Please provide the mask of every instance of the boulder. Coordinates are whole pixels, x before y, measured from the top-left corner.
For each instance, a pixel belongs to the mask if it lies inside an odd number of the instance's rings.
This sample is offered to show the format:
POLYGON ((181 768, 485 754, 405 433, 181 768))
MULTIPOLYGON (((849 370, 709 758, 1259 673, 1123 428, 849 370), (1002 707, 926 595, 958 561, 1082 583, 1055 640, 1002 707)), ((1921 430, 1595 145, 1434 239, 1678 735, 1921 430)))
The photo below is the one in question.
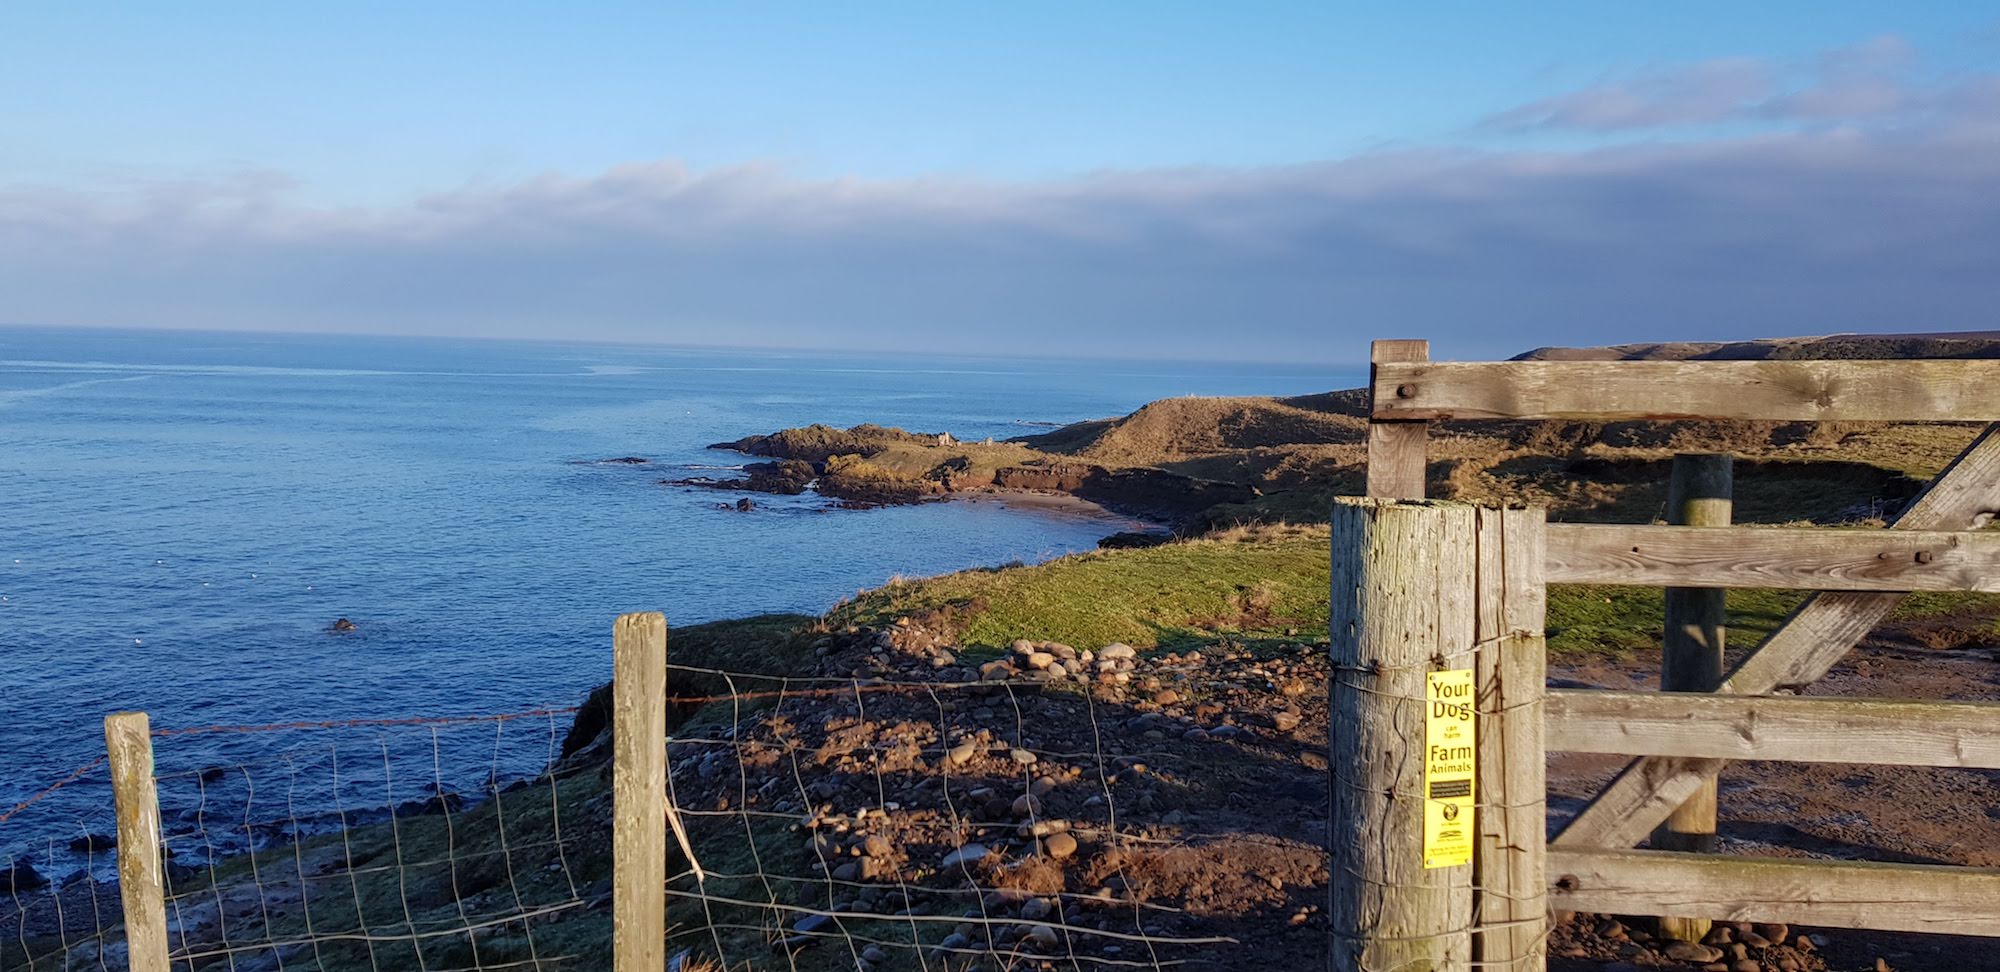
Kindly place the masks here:
POLYGON ((0 892, 10 895, 46 886, 48 882, 34 867, 26 862, 17 860, 9 862, 0 868, 0 892))

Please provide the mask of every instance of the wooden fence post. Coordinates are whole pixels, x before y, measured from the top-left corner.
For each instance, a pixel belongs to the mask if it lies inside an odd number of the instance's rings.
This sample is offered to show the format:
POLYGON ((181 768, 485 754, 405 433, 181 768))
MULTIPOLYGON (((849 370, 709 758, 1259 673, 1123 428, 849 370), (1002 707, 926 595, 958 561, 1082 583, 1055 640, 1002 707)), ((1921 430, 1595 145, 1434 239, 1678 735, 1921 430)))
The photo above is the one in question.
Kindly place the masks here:
POLYGON ((1546 684, 1545 512, 1539 508, 1498 510, 1478 509, 1477 803, 1478 842, 1475 848, 1475 913, 1479 928, 1474 944, 1480 970, 1539 972, 1546 966, 1545 938, 1547 927, 1545 734, 1543 702, 1546 684))
MULTIPOLYGON (((1661 689, 1670 692, 1714 692, 1722 681, 1726 628, 1725 591, 1721 589, 1669 587, 1665 593, 1665 635, 1663 644, 1661 689)), ((1667 503, 1669 524, 1708 527, 1729 526, 1732 520, 1733 458, 1727 454, 1681 454, 1674 457, 1667 503)), ((1650 842, 1655 850, 1713 852, 1716 846, 1717 782, 1712 776, 1655 831, 1650 842)), ((1673 916, 1658 919, 1659 932, 1665 937, 1687 941, 1700 941, 1712 927, 1710 919, 1673 916)))
POLYGON ((110 715, 104 720, 108 759, 113 783, 117 828, 117 862, 129 966, 133 972, 168 972, 168 938, 164 897, 164 861, 161 848, 159 813, 149 718, 145 712, 123 712, 110 715))
POLYGON ((1331 685, 1330 965, 1337 972, 1396 970, 1463 972, 1471 960, 1472 887, 1469 866, 1424 867, 1426 698, 1428 671, 1472 668, 1475 636, 1476 524, 1474 508, 1463 504, 1341 498, 1331 509, 1331 685))
MULTIPOLYGON (((1429 422, 1421 420, 1374 420, 1371 402, 1366 473, 1367 496, 1394 499, 1423 499, 1426 493, 1427 442, 1429 422)), ((1371 369, 1384 363, 1420 363, 1430 360, 1427 340, 1376 340, 1371 347, 1371 369)), ((1371 388, 1376 384, 1371 372, 1371 388)))
POLYGON ((652 612, 621 615, 614 625, 614 680, 612 696, 613 767, 613 972, 658 972, 665 964, 667 847, 666 840, 666 737, 667 623, 662 613, 652 612))

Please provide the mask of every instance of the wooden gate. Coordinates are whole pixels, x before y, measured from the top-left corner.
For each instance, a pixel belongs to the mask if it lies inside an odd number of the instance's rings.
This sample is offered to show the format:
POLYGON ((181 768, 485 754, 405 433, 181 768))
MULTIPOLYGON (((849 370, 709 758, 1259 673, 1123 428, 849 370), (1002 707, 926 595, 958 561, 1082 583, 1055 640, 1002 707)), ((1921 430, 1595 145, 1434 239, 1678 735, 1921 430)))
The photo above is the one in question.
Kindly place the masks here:
MULTIPOLYGON (((1546 881, 1548 907, 1566 910, 2000 936, 2000 869, 1745 857, 1635 849, 1734 758, 2000 769, 2000 704, 1799 697, 1791 694, 1819 679, 1912 591, 2000 591, 2000 533, 1980 532, 2000 509, 2000 425, 1991 425, 1885 529, 1589 525, 1531 522, 1543 559, 1496 580, 1473 576, 1473 593, 1545 583, 1657 586, 1685 589, 1772 588, 1820 591, 1722 677, 1713 694, 1538 690, 1514 681, 1509 700, 1490 699, 1489 666, 1522 663, 1491 652, 1485 625, 1456 647, 1482 659, 1479 710, 1494 717, 1530 706, 1543 716, 1535 731, 1497 721, 1478 735, 1481 830, 1487 846, 1463 884, 1477 908, 1463 929, 1452 916, 1429 916, 1392 937, 1442 941, 1465 929, 1471 953, 1455 944, 1398 956, 1384 933, 1371 937, 1368 914, 1342 914, 1342 881, 1394 891, 1397 877, 1341 841, 1341 830, 1367 821, 1351 798, 1343 810, 1340 776, 1379 769, 1385 754, 1357 750, 1368 735, 1339 704, 1362 698, 1353 663, 1376 664, 1365 617, 1334 631, 1335 969, 1380 968, 1385 955, 1426 968, 1542 968, 1542 902, 1519 885, 1528 874, 1546 881), (1541 748, 1637 757, 1543 848, 1541 829, 1505 819, 1538 802, 1520 789, 1540 786, 1541 748)), ((1442 419, 1646 421, 1701 419, 1878 422, 1993 422, 2000 419, 2000 362, 1981 360, 1432 363, 1424 341, 1379 341, 1372 356, 1368 491, 1375 502, 1424 498, 1428 423, 1442 419)), ((1348 503, 1335 511, 1334 612, 1368 606, 1369 574, 1393 571, 1358 547, 1352 528, 1363 507, 1348 503)), ((1431 656, 1432 669, 1449 663, 1449 646, 1431 656)), ((1449 600, 1450 591, 1415 592, 1449 600)))

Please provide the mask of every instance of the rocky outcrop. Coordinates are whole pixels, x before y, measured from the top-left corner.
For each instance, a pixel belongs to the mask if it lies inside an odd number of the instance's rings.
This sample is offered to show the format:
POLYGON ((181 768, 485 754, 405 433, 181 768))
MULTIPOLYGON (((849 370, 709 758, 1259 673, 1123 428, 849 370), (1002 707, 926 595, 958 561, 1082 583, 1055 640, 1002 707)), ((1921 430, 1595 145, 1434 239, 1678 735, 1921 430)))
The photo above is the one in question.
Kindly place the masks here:
POLYGON ((845 430, 822 424, 814 424, 800 428, 788 429, 766 435, 753 435, 729 442, 713 443, 708 448, 734 451, 752 455, 820 463, 841 455, 870 455, 891 444, 942 445, 952 441, 949 435, 912 433, 896 428, 862 424, 845 430))
POLYGON ((45 886, 48 882, 33 866, 23 861, 10 861, 0 867, 0 893, 11 895, 45 886))
POLYGON ((699 487, 715 489, 749 491, 780 495, 798 495, 804 493, 819 476, 819 470, 811 463, 790 459, 774 462, 754 463, 744 466, 745 475, 739 478, 723 479, 700 477, 660 480, 662 485, 699 487))
POLYGON ((1073 493, 1077 492, 1091 476, 1105 473, 1102 467, 1080 463, 1062 463, 1045 466, 1022 466, 1003 468, 995 472, 994 485, 1001 488, 1055 491, 1073 493))

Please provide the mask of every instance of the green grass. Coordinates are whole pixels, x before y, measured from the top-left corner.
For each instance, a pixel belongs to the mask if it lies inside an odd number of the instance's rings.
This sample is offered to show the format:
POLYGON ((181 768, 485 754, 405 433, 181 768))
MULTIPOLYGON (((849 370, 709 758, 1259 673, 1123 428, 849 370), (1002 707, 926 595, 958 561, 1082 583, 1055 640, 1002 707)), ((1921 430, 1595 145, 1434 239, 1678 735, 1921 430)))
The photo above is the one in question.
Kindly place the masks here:
POLYGON ((1143 549, 1084 553, 1029 567, 970 571, 922 581, 893 583, 838 607, 828 619, 833 624, 886 625, 902 615, 927 616, 956 630, 967 647, 1000 648, 1017 638, 1052 640, 1092 648, 1119 641, 1139 647, 1188 645, 1224 635, 1246 640, 1285 637, 1324 638, 1327 623, 1328 539, 1322 528, 1230 533, 1217 538, 1143 549))
MULTIPOLYGON (((1215 539, 1136 550, 1092 552, 1030 567, 969 571, 926 580, 896 583, 865 594, 833 611, 831 624, 887 625, 899 616, 927 616, 957 631, 963 645, 998 649, 1017 638, 1054 640, 1089 648, 1119 640, 1140 647, 1184 647, 1222 636, 1240 640, 1275 638, 1326 639, 1329 542, 1324 529, 1291 528, 1233 531, 1215 539)), ((1551 653, 1618 653, 1659 647, 1664 625, 1664 592, 1657 588, 1557 585, 1550 589, 1548 619, 1551 653)), ((1890 623, 1934 621, 1985 637, 2000 637, 2000 595, 1923 593, 1907 596, 1890 623)), ((1727 596, 1730 644, 1748 648, 1775 630, 1808 595, 1799 591, 1733 590, 1727 596)))
MULTIPOLYGON (((1659 647, 1664 627, 1664 590, 1657 588, 1567 585, 1551 585, 1548 606, 1549 650, 1553 653, 1618 653, 1659 647)), ((1891 616, 1891 624, 1925 621, 1939 622, 1970 635, 2000 638, 2000 595, 1968 593, 1918 593, 1907 596, 1891 616)), ((1729 645, 1750 648, 1781 626, 1793 610, 1809 596, 1809 592, 1778 590, 1732 590, 1726 594, 1729 645)))

